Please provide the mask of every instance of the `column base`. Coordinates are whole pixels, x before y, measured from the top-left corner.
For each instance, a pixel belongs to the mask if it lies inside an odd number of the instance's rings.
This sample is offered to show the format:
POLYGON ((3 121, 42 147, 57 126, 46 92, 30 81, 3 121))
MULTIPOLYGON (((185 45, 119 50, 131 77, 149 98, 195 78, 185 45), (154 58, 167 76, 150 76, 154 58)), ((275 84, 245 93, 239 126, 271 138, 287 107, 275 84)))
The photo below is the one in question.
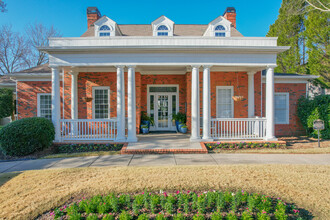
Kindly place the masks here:
POLYGON ((136 137, 134 138, 127 138, 127 140, 125 141, 133 143, 135 142, 138 142, 138 138, 136 137))
POLYGON ((275 136, 273 137, 265 137, 264 140, 267 141, 278 141, 278 140, 275 136))
POLYGON ((202 140, 202 142, 213 142, 214 140, 210 137, 203 137, 202 140))
POLYGON ((190 140, 190 142, 200 142, 203 140, 199 137, 191 137, 190 140))
POLYGON ((126 142, 126 138, 121 137, 117 137, 119 138, 116 138, 116 142, 126 142))

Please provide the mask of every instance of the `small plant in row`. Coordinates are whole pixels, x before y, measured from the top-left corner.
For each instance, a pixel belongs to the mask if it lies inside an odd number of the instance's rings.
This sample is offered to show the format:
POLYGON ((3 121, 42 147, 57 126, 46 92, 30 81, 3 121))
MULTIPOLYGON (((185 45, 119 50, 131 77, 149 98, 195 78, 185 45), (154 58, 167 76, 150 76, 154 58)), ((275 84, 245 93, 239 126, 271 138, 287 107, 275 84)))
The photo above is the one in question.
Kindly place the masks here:
POLYGON ((278 220, 295 219, 303 219, 304 215, 301 215, 301 210, 297 208, 292 204, 287 204, 279 198, 275 199, 267 196, 255 193, 248 193, 243 191, 239 191, 234 193, 227 191, 226 192, 216 191, 201 192, 201 193, 186 191, 182 192, 178 191, 175 193, 169 193, 163 192, 157 193, 123 194, 118 195, 113 193, 105 196, 98 195, 88 199, 85 198, 68 206, 64 206, 56 209, 49 214, 56 219, 101 219, 106 220, 110 219, 129 220, 139 220, 150 219, 163 220, 167 219, 172 220, 186 220, 190 219, 197 220, 219 220, 223 219, 232 220, 236 220, 240 219, 247 220, 254 219, 263 220, 274 219, 278 220))
POLYGON ((205 146, 206 146, 208 150, 212 150, 221 149, 228 150, 247 149, 258 149, 265 148, 280 149, 286 148, 286 145, 285 144, 275 143, 270 143, 266 142, 262 143, 254 142, 249 142, 231 143, 226 143, 216 142, 214 143, 206 143, 205 146))
POLYGON ((63 145, 58 145, 56 149, 56 152, 59 153, 72 153, 85 152, 104 151, 119 151, 122 149, 123 145, 124 144, 67 144, 63 145))

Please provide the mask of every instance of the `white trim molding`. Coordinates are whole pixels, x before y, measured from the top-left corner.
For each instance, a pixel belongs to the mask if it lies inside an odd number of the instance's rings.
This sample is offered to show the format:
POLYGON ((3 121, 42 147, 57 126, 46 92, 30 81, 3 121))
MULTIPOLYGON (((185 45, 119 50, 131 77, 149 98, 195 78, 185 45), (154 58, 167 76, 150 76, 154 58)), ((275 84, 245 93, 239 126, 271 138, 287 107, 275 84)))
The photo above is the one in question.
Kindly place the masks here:
POLYGON ((233 101, 232 97, 234 94, 234 87, 232 86, 216 86, 216 117, 219 118, 234 118, 234 99, 233 101), (218 103, 219 98, 219 94, 218 93, 219 89, 230 89, 231 91, 230 100, 231 98, 231 115, 229 116, 224 117, 220 117, 219 113, 218 115, 219 110, 218 105, 221 103, 218 103))
POLYGON ((285 92, 276 92, 275 95, 275 104, 276 102, 276 97, 279 96, 285 96, 285 103, 286 107, 285 112, 285 121, 279 121, 281 122, 276 121, 276 111, 277 107, 280 107, 277 105, 275 105, 275 124, 290 124, 290 118, 289 120, 290 112, 290 94, 285 92))
POLYGON ((111 101, 110 94, 110 87, 108 86, 93 86, 92 89, 92 94, 93 98, 92 103, 92 116, 94 120, 95 118, 95 90, 108 90, 108 117, 103 119, 110 119, 110 105, 111 107, 110 99, 111 101))

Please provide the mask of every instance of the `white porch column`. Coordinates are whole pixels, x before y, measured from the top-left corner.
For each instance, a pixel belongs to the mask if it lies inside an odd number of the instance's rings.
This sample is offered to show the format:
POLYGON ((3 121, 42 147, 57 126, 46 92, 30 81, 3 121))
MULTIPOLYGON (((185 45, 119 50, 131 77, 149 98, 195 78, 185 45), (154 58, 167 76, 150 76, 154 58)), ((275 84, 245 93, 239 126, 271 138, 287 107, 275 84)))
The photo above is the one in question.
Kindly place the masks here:
POLYGON ((211 127, 211 99, 210 92, 211 94, 210 85, 210 70, 211 66, 202 66, 204 67, 203 76, 203 140, 206 141, 212 141, 211 134, 210 135, 211 127))
POLYGON ((255 116, 255 105, 254 88, 254 78, 255 72, 249 72, 247 73, 248 75, 248 117, 251 118, 255 116))
POLYGON ((265 139, 268 140, 276 140, 275 135, 275 125, 274 121, 275 117, 274 110, 275 110, 274 101, 274 66, 269 66, 267 67, 266 78, 266 121, 267 119, 266 128, 266 135, 265 139))
POLYGON ((60 118, 61 113, 60 110, 61 105, 60 100, 60 81, 59 67, 57 66, 51 66, 52 74, 52 121, 54 125, 55 129, 55 141, 57 142, 61 141, 61 137, 60 118))
POLYGON ((199 92, 200 94, 199 87, 199 69, 200 65, 196 65, 192 66, 192 76, 191 82, 192 80, 191 93, 191 135, 190 140, 193 141, 200 141, 200 105, 199 92))
POLYGON ((70 72, 71 76, 71 119, 78 119, 78 76, 79 72, 73 70, 70 72))
POLYGON ((136 104, 135 85, 135 66, 128 66, 128 98, 127 102, 128 106, 128 136, 127 141, 130 142, 135 142, 137 141, 136 132, 136 104))
POLYGON ((125 140, 125 92, 124 73, 124 66, 117 66, 117 137, 116 141, 120 142, 124 142, 125 140))

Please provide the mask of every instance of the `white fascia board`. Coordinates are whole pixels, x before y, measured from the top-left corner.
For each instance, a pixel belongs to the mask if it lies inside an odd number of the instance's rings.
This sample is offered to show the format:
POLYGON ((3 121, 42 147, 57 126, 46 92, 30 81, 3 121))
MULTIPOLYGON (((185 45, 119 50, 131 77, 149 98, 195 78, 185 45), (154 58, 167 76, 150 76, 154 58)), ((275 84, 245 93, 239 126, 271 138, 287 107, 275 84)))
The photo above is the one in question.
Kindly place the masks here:
MULTIPOLYGON (((317 78, 319 78, 319 76, 274 76, 275 83, 304 83, 302 84, 308 83, 308 82, 317 78)), ((266 78, 264 75, 262 78, 262 82, 265 83, 266 83, 266 78)))
POLYGON ((235 53, 275 53, 275 54, 283 52, 289 49, 291 47, 283 46, 276 46, 272 47, 266 46, 195 46, 169 46, 163 45, 165 46, 126 46, 124 47, 120 46, 116 46, 106 47, 108 46, 97 47, 93 46, 89 47, 49 47, 39 48, 39 50, 49 53, 49 54, 54 53, 70 53, 91 52, 89 53, 98 52, 98 53, 105 52, 113 52, 111 53, 120 52, 130 52, 135 53, 138 49, 138 52, 148 52, 152 51, 155 52, 159 51, 160 52, 169 52, 173 51, 178 52, 192 52, 196 53, 196 49, 199 52, 212 52, 235 53))
MULTIPOLYGON (((51 80, 52 74, 50 73, 18 73, 14 74, 6 74, 8 75, 12 78, 16 80, 17 81, 49 81, 51 80)), ((60 76, 62 76, 63 75, 61 71, 60 76)), ((62 80, 62 78, 59 79, 62 80)))
POLYGON ((229 55, 225 53, 151 53, 105 53, 101 54, 93 53, 67 54, 63 53, 61 54, 53 54, 49 55, 49 61, 51 65, 60 66, 79 66, 83 67, 90 66, 96 66, 103 67, 107 66, 126 65, 153 66, 188 66, 196 64, 199 65, 228 66, 232 66, 261 67, 266 68, 267 65, 276 65, 276 54, 242 54, 237 53, 229 55))
POLYGON ((132 46, 137 47, 162 46, 160 47, 169 46, 179 47, 182 46, 213 46, 250 46, 254 47, 258 46, 277 47, 277 38, 271 37, 228 37, 222 38, 210 36, 168 36, 164 37, 156 36, 158 37, 150 36, 142 36, 138 37, 134 36, 117 36, 110 38, 91 37, 69 38, 50 38, 49 47, 45 48, 38 48, 41 49, 53 48, 78 47, 123 47, 123 48, 132 46))

